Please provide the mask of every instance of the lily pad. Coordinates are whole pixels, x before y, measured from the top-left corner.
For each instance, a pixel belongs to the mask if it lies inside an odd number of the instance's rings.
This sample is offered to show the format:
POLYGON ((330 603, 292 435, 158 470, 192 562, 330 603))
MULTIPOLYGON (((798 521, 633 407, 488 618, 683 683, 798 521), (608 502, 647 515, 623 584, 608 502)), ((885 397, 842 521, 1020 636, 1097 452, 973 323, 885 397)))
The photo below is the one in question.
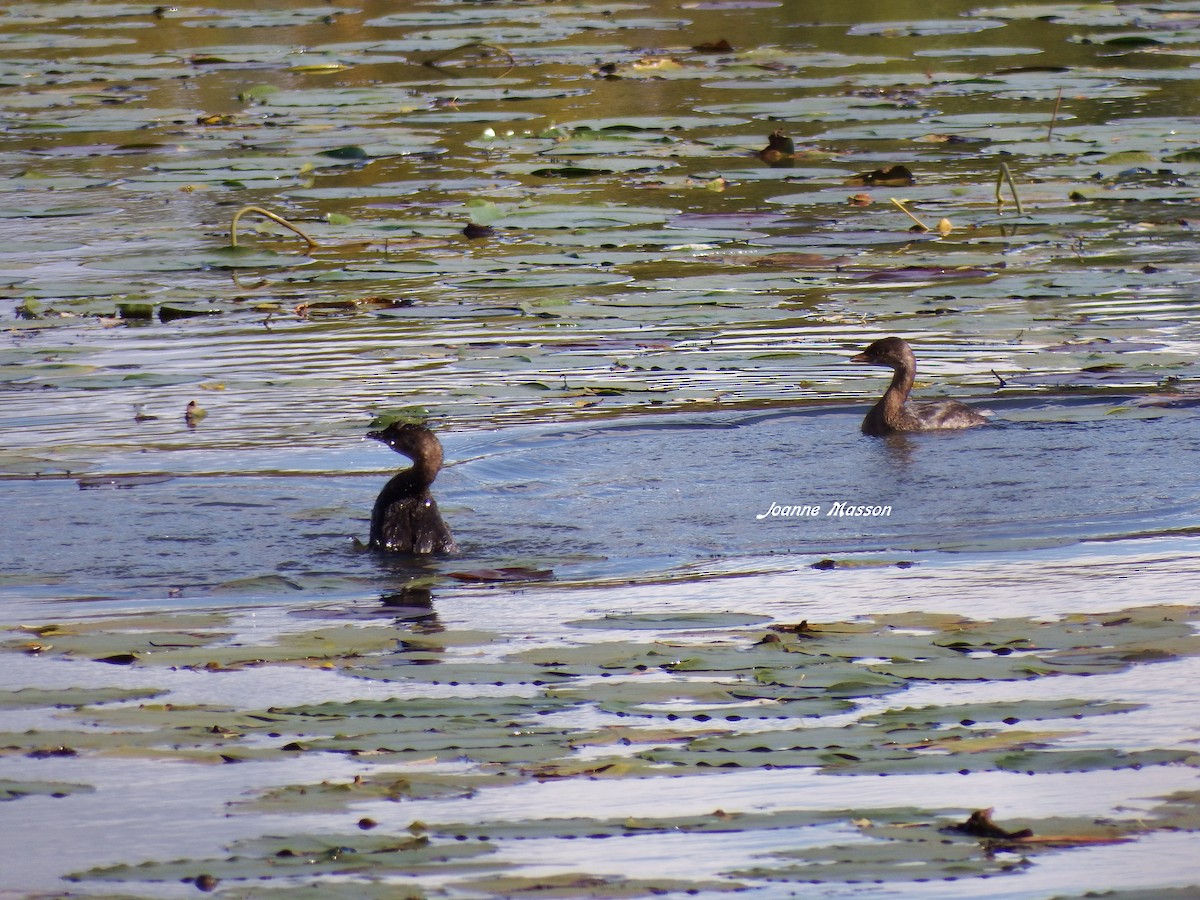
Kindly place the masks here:
POLYGON ((96 790, 93 786, 82 784, 73 784, 41 781, 35 782, 26 782, 7 780, 0 780, 0 801, 9 801, 31 796, 38 796, 49 797, 57 799, 80 793, 91 793, 96 790))
POLYGON ((175 882, 194 879, 203 874, 220 881, 254 879, 302 875, 371 873, 376 876, 413 874, 424 871, 452 872, 469 870, 471 860, 492 853, 494 849, 485 844, 436 845, 423 837, 359 834, 299 835, 243 840, 232 845, 230 857, 101 867, 69 875, 69 880, 83 882, 175 882))
POLYGON ((216 249, 202 253, 165 257, 160 255, 116 257, 93 264, 96 269, 130 272, 183 271, 192 270, 291 267, 311 264, 314 260, 301 254, 291 253, 281 253, 240 247, 216 249))
POLYGON ((167 692, 160 689, 133 689, 92 687, 81 688, 51 689, 29 688, 0 692, 0 709, 26 709, 42 707, 77 707, 139 699, 148 699, 160 696, 167 692))
POLYGON ((474 797, 479 790, 513 784, 517 779, 511 776, 479 774, 443 774, 428 772, 411 771, 406 773, 374 774, 344 782, 328 782, 271 788, 260 793, 254 798, 240 801, 233 806, 234 813, 257 814, 297 815, 309 813, 327 814, 356 804, 379 800, 395 802, 418 800, 445 800, 474 797))
POLYGON ((745 890, 744 886, 730 882, 659 878, 653 879, 577 874, 538 876, 492 876, 464 881, 463 886, 469 890, 496 891, 513 898, 529 896, 552 898, 637 898, 653 895, 712 893, 730 893, 745 890))
POLYGON ((648 629, 659 630, 676 628, 690 630, 694 629, 742 627, 760 624, 770 621, 770 617, 751 613, 728 613, 684 613, 680 614, 628 613, 610 613, 598 619, 583 619, 565 623, 574 627, 605 629, 648 629))

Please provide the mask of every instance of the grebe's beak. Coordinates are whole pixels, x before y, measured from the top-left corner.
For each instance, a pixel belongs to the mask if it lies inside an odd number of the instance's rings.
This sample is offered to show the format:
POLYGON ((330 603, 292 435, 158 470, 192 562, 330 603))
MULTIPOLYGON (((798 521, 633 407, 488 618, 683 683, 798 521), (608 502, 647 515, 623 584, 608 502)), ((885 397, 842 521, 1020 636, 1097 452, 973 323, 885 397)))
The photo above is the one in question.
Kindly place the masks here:
POLYGON ((872 364, 873 360, 868 355, 865 351, 850 358, 847 362, 859 364, 872 364))
POLYGON ((380 441, 384 441, 385 439, 384 432, 380 431, 376 431, 372 432, 369 432, 364 435, 363 439, 372 439, 380 441))

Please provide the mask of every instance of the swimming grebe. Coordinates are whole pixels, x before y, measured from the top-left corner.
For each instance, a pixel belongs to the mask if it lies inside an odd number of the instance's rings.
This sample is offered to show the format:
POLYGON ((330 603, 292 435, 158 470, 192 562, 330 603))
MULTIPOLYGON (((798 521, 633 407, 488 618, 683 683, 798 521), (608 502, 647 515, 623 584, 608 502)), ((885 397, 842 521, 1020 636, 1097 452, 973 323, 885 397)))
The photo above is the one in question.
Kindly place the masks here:
POLYGON ((380 441, 412 460, 413 465, 394 476, 382 489, 375 502, 372 514, 369 544, 370 548, 399 553, 427 554, 456 552, 457 548, 450 531, 440 514, 429 488, 442 467, 443 451, 437 437, 425 426, 409 423, 393 423, 381 431, 371 432, 366 436, 380 441))
POLYGON ((895 371, 892 381, 882 397, 868 413, 862 424, 862 432, 867 435, 878 436, 899 432, 963 429, 988 423, 988 418, 957 400, 948 400, 917 404, 908 403, 908 399, 915 379, 916 361, 911 349, 905 341, 897 337, 888 337, 872 343, 861 353, 851 358, 850 362, 890 367, 895 371))

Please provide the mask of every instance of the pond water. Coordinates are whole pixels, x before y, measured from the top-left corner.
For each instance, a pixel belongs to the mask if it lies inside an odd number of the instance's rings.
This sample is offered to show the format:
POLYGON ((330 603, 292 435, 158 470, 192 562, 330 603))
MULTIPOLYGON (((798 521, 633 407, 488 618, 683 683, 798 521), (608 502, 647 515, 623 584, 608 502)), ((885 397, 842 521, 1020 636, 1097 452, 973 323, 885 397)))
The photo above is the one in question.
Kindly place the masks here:
MULTIPOLYGON (((1012 554, 1092 542, 1154 537, 1188 546, 1199 520, 1200 494, 1188 456, 1200 438, 1200 420, 1188 410, 1133 406, 1111 399, 997 404, 993 424, 972 431, 875 439, 857 433, 862 409, 841 407, 790 412, 682 414, 628 418, 585 426, 521 427, 446 435, 450 465, 435 485, 462 551, 451 560, 388 562, 354 544, 366 537, 371 502, 397 457, 372 442, 339 449, 175 453, 150 474, 125 475, 142 461, 120 456, 83 478, 15 479, 5 485, 11 503, 9 547, 0 575, 21 584, 16 597, 200 598, 270 588, 300 595, 346 595, 378 581, 487 567, 524 566, 567 582, 694 577, 707 571, 773 572, 780 559, 907 565, 938 560, 945 554, 1012 554), (70 553, 63 553, 63 529, 70 533, 70 553)), ((36 603, 21 612, 36 616, 36 603)))
POLYGON ((222 896, 394 896, 397 889, 444 897, 708 894, 1030 897, 1105 889, 1196 889, 1200 876, 1179 840, 1196 829, 1196 554, 1200 525, 1196 215, 1200 184, 1200 6, 1133 4, 788 3, 784 0, 632 0, 618 3, 346 2, 162 6, 39 0, 0 11, 0 437, 0 820, 12 842, 0 889, 127 895, 193 894, 206 874, 222 896), (385 559, 361 549, 373 496, 402 460, 363 436, 375 416, 426 416, 447 450, 435 493, 463 551, 450 560, 385 559), (919 355, 918 394, 958 396, 995 414, 983 429, 878 440, 858 431, 885 378, 846 360, 883 334, 903 335, 919 355), (944 843, 935 830, 991 806, 1001 827, 1071 837, 1057 845, 944 843), (794 142, 794 157, 760 155, 774 131, 794 142), (285 217, 312 240, 254 212, 231 221, 247 205, 285 217), (963 707, 933 723, 895 717, 963 707), (744 746, 761 730, 775 752, 744 746))

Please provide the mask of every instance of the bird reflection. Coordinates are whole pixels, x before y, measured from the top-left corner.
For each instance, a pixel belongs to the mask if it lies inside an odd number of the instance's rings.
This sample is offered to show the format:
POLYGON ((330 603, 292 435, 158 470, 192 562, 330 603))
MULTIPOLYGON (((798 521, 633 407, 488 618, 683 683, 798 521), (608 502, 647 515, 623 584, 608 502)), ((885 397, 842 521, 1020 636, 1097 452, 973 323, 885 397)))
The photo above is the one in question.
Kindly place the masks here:
POLYGON ((398 623, 413 624, 420 624, 423 631, 442 631, 443 627, 434 608, 432 591, 426 587, 406 585, 398 590, 380 595, 380 602, 389 615, 393 616, 398 623))

